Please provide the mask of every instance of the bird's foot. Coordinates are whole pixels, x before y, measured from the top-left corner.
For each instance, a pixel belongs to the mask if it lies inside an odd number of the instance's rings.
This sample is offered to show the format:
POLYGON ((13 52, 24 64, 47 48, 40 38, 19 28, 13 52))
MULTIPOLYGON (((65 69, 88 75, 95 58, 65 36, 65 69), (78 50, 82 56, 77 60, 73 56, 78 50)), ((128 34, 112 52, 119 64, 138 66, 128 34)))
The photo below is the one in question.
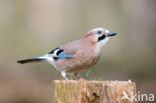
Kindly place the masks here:
POLYGON ((86 80, 78 74, 74 74, 76 78, 76 80, 80 80, 81 81, 86 80))

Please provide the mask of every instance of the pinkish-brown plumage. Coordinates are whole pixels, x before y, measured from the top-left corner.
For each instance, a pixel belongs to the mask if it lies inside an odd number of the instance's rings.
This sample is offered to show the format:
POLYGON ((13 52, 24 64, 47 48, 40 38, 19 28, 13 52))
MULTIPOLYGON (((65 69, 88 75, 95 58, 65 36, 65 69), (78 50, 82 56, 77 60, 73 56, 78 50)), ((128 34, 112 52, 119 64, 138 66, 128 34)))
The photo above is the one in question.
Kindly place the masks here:
POLYGON ((86 37, 82 38, 82 39, 71 42, 65 45, 60 47, 62 49, 65 51, 65 54, 74 54, 72 58, 68 59, 62 59, 55 61, 56 66, 59 71, 63 71, 77 73, 84 69, 88 69, 89 68, 95 64, 96 64, 100 57, 101 52, 99 52, 99 53, 95 55, 96 50, 95 49, 97 44, 96 42, 91 40, 87 37, 86 37))
POLYGON ((66 77, 66 73, 74 73, 76 77, 77 76, 76 74, 85 69, 89 69, 89 68, 97 63, 100 58, 101 54, 101 50, 104 45, 108 41, 110 36, 113 36, 117 34, 115 32, 111 32, 106 29, 102 28, 95 28, 90 31, 84 36, 81 39, 73 41, 61 46, 60 47, 53 50, 49 53, 44 55, 44 56, 27 59, 18 61, 18 63, 25 64, 23 63, 33 62, 44 61, 49 63, 53 65, 57 70, 61 71, 62 76, 66 79, 69 79, 66 77))

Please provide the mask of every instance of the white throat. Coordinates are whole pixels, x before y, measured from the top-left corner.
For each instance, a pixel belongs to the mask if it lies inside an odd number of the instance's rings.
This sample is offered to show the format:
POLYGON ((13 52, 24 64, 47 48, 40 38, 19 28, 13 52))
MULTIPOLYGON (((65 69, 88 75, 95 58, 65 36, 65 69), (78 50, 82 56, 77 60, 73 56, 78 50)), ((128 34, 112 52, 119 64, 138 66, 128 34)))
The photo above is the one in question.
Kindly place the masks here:
POLYGON ((107 37, 103 40, 102 40, 99 42, 98 43, 96 46, 96 52, 99 53, 104 45, 109 41, 109 37, 107 37))

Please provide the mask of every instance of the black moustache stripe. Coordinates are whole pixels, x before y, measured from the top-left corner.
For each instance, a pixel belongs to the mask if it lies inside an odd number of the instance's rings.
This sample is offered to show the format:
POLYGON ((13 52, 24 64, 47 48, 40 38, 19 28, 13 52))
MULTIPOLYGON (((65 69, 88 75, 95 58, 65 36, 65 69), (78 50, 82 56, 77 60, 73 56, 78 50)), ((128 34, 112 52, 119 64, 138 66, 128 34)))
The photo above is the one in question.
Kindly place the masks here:
POLYGON ((103 35, 98 38, 98 42, 102 40, 107 36, 103 35))

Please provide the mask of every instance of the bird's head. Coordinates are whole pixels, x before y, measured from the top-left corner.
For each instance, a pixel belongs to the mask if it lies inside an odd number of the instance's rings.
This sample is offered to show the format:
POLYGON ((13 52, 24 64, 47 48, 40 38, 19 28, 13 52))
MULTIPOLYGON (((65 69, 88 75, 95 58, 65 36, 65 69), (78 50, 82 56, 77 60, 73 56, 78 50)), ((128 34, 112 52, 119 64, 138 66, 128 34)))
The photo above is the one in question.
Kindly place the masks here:
POLYGON ((108 30, 104 28, 95 28, 91 30, 83 37, 85 38, 92 41, 92 42, 97 44, 98 47, 99 45, 100 49, 109 39, 111 37, 117 34, 118 33, 114 32, 108 30))

